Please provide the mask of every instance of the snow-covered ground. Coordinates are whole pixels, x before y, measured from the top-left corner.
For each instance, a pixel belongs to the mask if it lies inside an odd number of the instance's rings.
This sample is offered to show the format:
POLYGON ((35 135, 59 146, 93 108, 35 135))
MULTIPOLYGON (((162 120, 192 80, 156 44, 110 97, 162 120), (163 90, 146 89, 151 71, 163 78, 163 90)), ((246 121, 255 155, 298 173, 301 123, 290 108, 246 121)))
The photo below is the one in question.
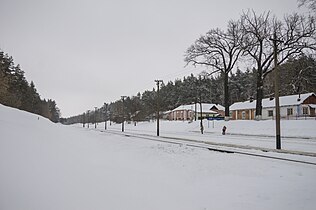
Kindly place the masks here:
MULTIPOLYGON (((181 138, 195 140, 227 144, 231 144, 247 146, 260 147, 272 149, 276 148, 275 127, 275 121, 271 120, 257 121, 242 120, 220 121, 210 121, 204 120, 203 122, 204 132, 203 136, 200 133, 200 122, 196 121, 189 123, 186 121, 160 121, 160 136, 181 138), (221 133, 224 124, 227 128, 225 137, 221 133)), ((316 153, 316 120, 281 120, 281 137, 282 149, 316 153)), ((136 126, 132 123, 125 123, 125 131, 132 133, 144 133, 154 135, 156 135, 156 122, 141 122, 136 126)), ((121 130, 121 124, 112 124, 111 127, 108 121, 108 130, 121 130)), ((102 130, 104 127, 104 122, 97 125, 97 129, 102 130)), ((82 127, 82 125, 77 124, 76 127, 82 127)), ((90 128, 94 128, 94 125, 90 125, 90 128)))
MULTIPOLYGON (((147 209, 202 209, 314 209, 316 204, 315 196, 316 192, 316 166, 240 155, 215 152, 186 146, 152 141, 117 135, 107 132, 96 132, 94 128, 89 129, 76 126, 65 126, 58 124, 54 124, 41 117, 0 105, 0 210, 63 210, 134 209, 138 210, 147 209)), ((162 122, 161 135, 178 135, 205 139, 198 132, 197 124, 162 122)), ((233 122, 216 122, 215 128, 205 126, 207 136, 220 137, 221 123, 227 123, 228 133, 233 133, 233 122)), ((144 123, 134 127, 126 124, 126 130, 132 133, 131 129, 155 133, 153 123, 144 123)), ((110 130, 118 130, 121 125, 111 125, 110 130)), ((315 138, 312 132, 307 136, 315 138)), ((303 123, 298 123, 297 127, 301 127, 303 123)), ((255 126, 252 130, 260 130, 255 126)), ((303 132, 299 136, 307 134, 303 132)))
MULTIPOLYGON (((253 121, 255 120, 233 120, 227 121, 219 120, 211 121, 203 120, 203 126, 206 133, 221 134, 221 130, 224 125, 227 127, 227 134, 236 134, 264 136, 275 136, 275 121, 271 120, 253 121)), ((316 118, 312 119, 306 120, 281 120, 281 130, 282 128, 281 136, 285 137, 308 138, 312 138, 316 140, 316 118)), ((167 134, 171 132, 200 132, 200 121, 194 121, 190 123, 187 121, 168 121, 160 120, 160 132, 167 134)), ((133 123, 125 123, 125 127, 129 130, 133 130, 150 131, 156 132, 156 122, 141 122, 135 127, 133 123)), ((108 128, 115 128, 120 129, 121 124, 113 124, 108 128)), ((103 128, 104 124, 99 124, 97 128, 103 128)))

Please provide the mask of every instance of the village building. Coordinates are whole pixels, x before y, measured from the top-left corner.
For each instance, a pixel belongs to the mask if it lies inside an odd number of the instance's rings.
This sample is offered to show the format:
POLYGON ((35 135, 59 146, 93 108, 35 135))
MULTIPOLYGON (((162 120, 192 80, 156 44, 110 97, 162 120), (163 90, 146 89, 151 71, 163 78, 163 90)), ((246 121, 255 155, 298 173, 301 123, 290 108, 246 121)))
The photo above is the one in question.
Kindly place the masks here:
MULTIPOLYGON (((302 94, 286 96, 279 97, 280 103, 280 115, 282 119, 296 119, 304 117, 304 118, 309 117, 315 117, 316 99, 315 93, 305 93, 307 94, 302 94)), ((236 120, 251 120, 255 119, 256 100, 247 100, 249 101, 233 103, 230 107, 230 115, 231 119, 236 120)), ((262 119, 275 119, 275 98, 266 98, 262 100, 262 119)))
MULTIPOLYGON (((196 104, 182 105, 166 113, 166 115, 165 119, 172 120, 193 121, 191 120, 195 119, 195 114, 197 119, 201 119, 201 107, 199 103, 196 104)), ((225 108, 223 106, 218 104, 214 104, 202 103, 202 119, 207 119, 205 118, 213 117, 224 116, 224 110, 225 108)))

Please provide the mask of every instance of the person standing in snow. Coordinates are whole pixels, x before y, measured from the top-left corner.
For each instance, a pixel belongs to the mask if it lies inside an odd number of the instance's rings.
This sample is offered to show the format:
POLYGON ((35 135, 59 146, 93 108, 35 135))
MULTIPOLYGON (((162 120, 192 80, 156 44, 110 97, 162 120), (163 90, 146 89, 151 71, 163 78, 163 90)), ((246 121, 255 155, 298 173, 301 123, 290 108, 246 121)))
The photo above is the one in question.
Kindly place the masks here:
POLYGON ((226 131, 226 126, 223 126, 222 131, 222 135, 225 135, 226 131))
POLYGON ((200 125, 201 134, 203 134, 204 130, 203 124, 200 125))

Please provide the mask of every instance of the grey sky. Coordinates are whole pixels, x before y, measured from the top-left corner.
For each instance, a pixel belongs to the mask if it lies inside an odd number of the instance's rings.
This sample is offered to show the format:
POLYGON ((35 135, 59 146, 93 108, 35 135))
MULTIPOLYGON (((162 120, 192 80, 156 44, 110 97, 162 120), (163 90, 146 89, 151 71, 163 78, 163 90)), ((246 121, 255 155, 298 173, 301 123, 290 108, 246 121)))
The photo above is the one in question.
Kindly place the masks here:
POLYGON ((0 48, 13 57, 16 64, 20 64, 28 80, 34 82, 42 98, 51 98, 55 100, 62 113, 63 117, 79 114, 96 106, 101 107, 103 103, 118 100, 121 95, 131 96, 148 89, 155 87, 154 79, 173 80, 191 74, 198 74, 199 70, 190 66, 184 68, 183 56, 186 49, 202 34, 206 33, 209 29, 218 27, 225 29, 227 22, 231 19, 237 19, 243 10, 250 8, 258 12, 270 10, 278 16, 295 11, 299 11, 296 0, 202 0, 66 0, 0 0, 0 48))

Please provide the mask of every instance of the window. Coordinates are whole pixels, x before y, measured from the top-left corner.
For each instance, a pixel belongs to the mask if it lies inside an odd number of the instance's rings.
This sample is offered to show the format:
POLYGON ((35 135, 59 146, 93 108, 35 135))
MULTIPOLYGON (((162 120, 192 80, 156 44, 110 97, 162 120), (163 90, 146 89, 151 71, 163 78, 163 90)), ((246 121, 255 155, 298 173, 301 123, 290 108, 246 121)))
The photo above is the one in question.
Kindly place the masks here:
POLYGON ((268 117, 273 117, 273 110, 268 110, 268 117))
POLYGON ((246 112, 244 111, 242 111, 242 119, 244 120, 246 116, 246 112))
POLYGON ((303 115, 308 115, 308 107, 303 107, 303 115))
POLYGON ((289 116, 293 115, 293 108, 288 108, 287 111, 287 116, 289 116))

